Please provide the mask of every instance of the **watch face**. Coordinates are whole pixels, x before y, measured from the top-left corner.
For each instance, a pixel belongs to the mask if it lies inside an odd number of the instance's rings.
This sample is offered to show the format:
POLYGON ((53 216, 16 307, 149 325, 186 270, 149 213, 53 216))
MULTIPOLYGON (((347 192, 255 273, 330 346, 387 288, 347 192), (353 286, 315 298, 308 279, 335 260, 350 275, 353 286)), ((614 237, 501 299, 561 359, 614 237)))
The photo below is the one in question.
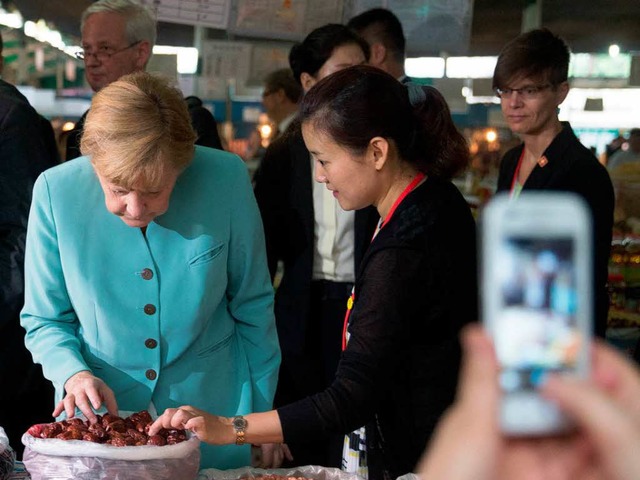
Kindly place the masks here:
POLYGON ((239 417, 235 417, 233 420, 233 424, 234 428, 238 429, 242 429, 246 428, 247 424, 247 423, 246 419, 240 416, 239 417))

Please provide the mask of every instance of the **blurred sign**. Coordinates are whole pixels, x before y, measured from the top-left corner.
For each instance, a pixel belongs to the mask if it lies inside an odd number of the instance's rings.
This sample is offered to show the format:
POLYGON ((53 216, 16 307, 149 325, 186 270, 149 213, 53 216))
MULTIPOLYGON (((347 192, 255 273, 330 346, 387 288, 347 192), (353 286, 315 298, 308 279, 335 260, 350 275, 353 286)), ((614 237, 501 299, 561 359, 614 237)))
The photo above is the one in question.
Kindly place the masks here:
POLYGON ((230 30, 235 33, 253 36, 294 40, 302 40, 311 30, 329 23, 341 23, 343 14, 343 0, 238 0, 234 18, 230 23, 230 30))
POLYGON ((155 11, 158 20, 167 22, 194 25, 198 25, 220 29, 226 29, 228 24, 230 3, 230 0, 140 0, 140 2, 155 11))
POLYGON ((204 41, 202 49, 203 70, 199 85, 199 93, 203 98, 212 99, 226 98, 229 85, 244 84, 249 77, 251 54, 251 44, 243 42, 215 41, 204 41))

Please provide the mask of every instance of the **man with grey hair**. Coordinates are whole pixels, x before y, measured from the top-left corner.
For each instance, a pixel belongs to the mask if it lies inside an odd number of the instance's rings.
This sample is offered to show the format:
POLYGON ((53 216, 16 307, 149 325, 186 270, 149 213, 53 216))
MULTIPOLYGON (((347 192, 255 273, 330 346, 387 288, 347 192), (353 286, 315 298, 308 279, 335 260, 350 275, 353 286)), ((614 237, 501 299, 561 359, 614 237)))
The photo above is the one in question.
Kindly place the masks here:
MULTIPOLYGON (((84 61, 86 79, 95 93, 124 75, 144 70, 151 56, 156 39, 157 23, 152 11, 132 0, 99 0, 88 7, 83 13, 81 19, 82 49, 76 56, 84 61)), ((67 160, 80 156, 79 143, 86 112, 68 136, 65 159, 67 160)))
POLYGON ((266 76, 264 80, 264 89, 262 95, 262 104, 269 118, 276 125, 276 133, 273 138, 274 139, 285 131, 296 115, 298 110, 298 103, 303 95, 302 86, 296 81, 290 68, 284 68, 273 71, 266 76))

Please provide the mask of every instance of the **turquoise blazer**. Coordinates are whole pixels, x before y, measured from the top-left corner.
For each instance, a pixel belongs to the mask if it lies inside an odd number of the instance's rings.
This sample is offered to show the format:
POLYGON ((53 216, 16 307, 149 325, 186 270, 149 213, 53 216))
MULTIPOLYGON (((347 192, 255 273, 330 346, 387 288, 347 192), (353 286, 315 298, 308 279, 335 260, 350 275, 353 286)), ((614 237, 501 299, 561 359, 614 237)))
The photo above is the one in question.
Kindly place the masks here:
MULTIPOLYGON (((189 404, 224 417, 271 409, 276 384, 280 355, 273 313, 273 291, 267 266, 262 224, 244 163, 233 154, 197 146, 192 163, 179 177, 172 194, 168 211, 149 224, 145 237, 140 229, 127 226, 120 218, 106 210, 103 193, 88 157, 82 157, 45 171, 35 183, 28 227, 25 266, 26 290, 21 322, 26 331, 26 345, 56 388, 56 402, 63 398, 65 380, 81 370, 90 370, 113 390, 120 410, 136 411, 149 408, 151 401, 159 413, 170 407, 189 404)), ((250 465, 250 447, 202 445, 202 467, 233 468, 250 465)))

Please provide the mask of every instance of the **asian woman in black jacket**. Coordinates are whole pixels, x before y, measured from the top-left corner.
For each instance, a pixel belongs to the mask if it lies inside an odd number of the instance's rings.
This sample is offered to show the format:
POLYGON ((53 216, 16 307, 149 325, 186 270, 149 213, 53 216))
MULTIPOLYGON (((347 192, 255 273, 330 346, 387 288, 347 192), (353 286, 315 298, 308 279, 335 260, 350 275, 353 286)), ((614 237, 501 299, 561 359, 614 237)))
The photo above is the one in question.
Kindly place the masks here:
POLYGON ((322 392, 276 410, 231 419, 215 416, 189 406, 166 411, 153 427, 185 427, 193 430, 203 441, 219 444, 250 442, 256 444, 298 441, 338 432, 346 434, 342 468, 374 479, 393 478, 413 470, 441 414, 453 401, 460 357, 458 334, 463 325, 476 319, 476 257, 474 221, 468 206, 449 178, 468 164, 468 149, 463 137, 454 126, 446 102, 434 88, 402 85, 389 75, 373 67, 355 66, 328 76, 309 91, 302 102, 300 115, 304 140, 316 164, 316 181, 324 183, 345 210, 357 210, 373 204, 382 218, 362 262, 353 293, 348 303, 342 355, 334 383, 322 392))

